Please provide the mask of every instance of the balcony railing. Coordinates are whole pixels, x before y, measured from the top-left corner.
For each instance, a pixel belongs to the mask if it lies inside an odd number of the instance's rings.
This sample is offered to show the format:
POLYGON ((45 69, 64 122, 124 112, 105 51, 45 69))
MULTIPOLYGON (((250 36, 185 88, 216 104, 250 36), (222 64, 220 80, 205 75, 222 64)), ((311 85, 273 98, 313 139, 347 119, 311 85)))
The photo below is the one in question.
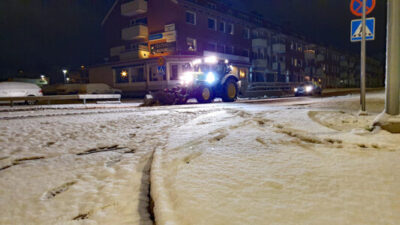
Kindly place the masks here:
POLYGON ((259 38, 255 38, 257 39, 253 39, 252 42, 252 46, 255 47, 259 47, 266 48, 267 46, 267 40, 265 39, 259 38))
POLYGON ((286 48, 285 44, 277 43, 278 44, 273 44, 272 49, 273 49, 273 53, 277 53, 279 54, 286 53, 286 48))
POLYGON ((148 27, 144 25, 135 25, 130 27, 122 29, 122 34, 121 36, 123 40, 129 40, 144 39, 148 37, 148 27))
POLYGON ((268 63, 267 59, 254 59, 253 61, 253 65, 256 67, 266 68, 268 67, 268 63))
POLYGON ((145 13, 147 12, 148 5, 147 1, 143 0, 132 0, 134 1, 129 1, 121 5, 121 14, 124 16, 133 16, 145 13))

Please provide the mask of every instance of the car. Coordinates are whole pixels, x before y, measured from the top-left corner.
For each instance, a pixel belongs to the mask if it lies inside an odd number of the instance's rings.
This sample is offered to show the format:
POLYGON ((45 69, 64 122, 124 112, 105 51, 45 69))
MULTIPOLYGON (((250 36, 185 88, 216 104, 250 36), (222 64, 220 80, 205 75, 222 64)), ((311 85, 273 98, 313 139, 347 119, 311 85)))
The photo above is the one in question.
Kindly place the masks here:
POLYGON ((306 82, 294 88, 294 95, 297 96, 304 96, 317 95, 321 95, 322 93, 322 88, 317 84, 313 82, 306 82))
MULTIPOLYGON (((43 93, 41 88, 37 85, 32 83, 16 82, 0 82, 0 97, 15 97, 36 96, 43 96, 43 93)), ((26 104, 30 104, 31 105, 36 103, 38 101, 25 101, 26 104)), ((19 102, 25 102, 23 101, 16 101, 19 102)))
POLYGON ((122 91, 119 89, 115 89, 110 87, 109 85, 101 83, 91 83, 87 84, 82 84, 80 87, 79 93, 82 94, 122 94, 122 91))

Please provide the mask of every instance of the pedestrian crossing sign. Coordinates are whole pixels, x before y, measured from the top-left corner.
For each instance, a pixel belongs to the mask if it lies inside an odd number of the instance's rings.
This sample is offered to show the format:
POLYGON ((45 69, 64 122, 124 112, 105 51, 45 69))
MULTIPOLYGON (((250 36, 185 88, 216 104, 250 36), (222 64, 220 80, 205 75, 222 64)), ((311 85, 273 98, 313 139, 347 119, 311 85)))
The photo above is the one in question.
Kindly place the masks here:
MULTIPOLYGON (((363 29, 362 25, 362 21, 361 19, 351 20, 351 42, 358 42, 362 40, 362 33, 363 29)), ((367 18, 366 21, 366 35, 365 39, 368 40, 374 40, 375 38, 375 18, 371 17, 373 18, 367 18)))

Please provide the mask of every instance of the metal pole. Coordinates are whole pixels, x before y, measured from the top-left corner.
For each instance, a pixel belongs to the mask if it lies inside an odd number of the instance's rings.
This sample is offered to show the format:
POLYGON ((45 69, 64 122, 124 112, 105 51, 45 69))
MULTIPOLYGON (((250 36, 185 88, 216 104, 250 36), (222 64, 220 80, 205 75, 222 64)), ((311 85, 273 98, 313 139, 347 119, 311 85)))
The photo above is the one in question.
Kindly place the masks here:
POLYGON ((387 23, 387 43, 386 74, 386 113, 393 115, 399 115, 399 100, 400 72, 400 8, 400 0, 388 0, 388 7, 387 12, 388 16, 387 23))
POLYGON ((366 4, 367 0, 363 0, 363 7, 362 12, 363 10, 362 19, 362 32, 361 51, 361 80, 360 78, 361 84, 360 83, 361 92, 360 100, 361 102, 361 109, 364 113, 366 110, 366 89, 365 85, 366 73, 366 4))

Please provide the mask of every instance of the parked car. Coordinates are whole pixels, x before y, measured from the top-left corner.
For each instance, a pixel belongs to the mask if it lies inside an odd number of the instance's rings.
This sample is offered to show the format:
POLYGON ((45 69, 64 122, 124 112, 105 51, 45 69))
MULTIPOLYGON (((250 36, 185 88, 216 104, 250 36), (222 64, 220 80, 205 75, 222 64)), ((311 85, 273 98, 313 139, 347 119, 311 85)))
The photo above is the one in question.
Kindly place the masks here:
MULTIPOLYGON (((43 96, 42 89, 37 85, 32 83, 14 82, 0 82, 0 97, 15 97, 36 96, 43 96)), ((34 104, 38 101, 25 101, 26 104, 34 104)), ((23 101, 15 101, 18 102, 25 102, 23 101)))
POLYGON ((119 89, 115 89, 110 87, 109 85, 101 83, 92 83, 88 84, 82 84, 80 88, 79 93, 84 94, 120 94, 123 92, 119 89))
POLYGON ((295 96, 299 96, 316 95, 321 95, 322 93, 322 89, 320 86, 313 82, 306 82, 300 85, 295 88, 294 87, 294 92, 295 96))

